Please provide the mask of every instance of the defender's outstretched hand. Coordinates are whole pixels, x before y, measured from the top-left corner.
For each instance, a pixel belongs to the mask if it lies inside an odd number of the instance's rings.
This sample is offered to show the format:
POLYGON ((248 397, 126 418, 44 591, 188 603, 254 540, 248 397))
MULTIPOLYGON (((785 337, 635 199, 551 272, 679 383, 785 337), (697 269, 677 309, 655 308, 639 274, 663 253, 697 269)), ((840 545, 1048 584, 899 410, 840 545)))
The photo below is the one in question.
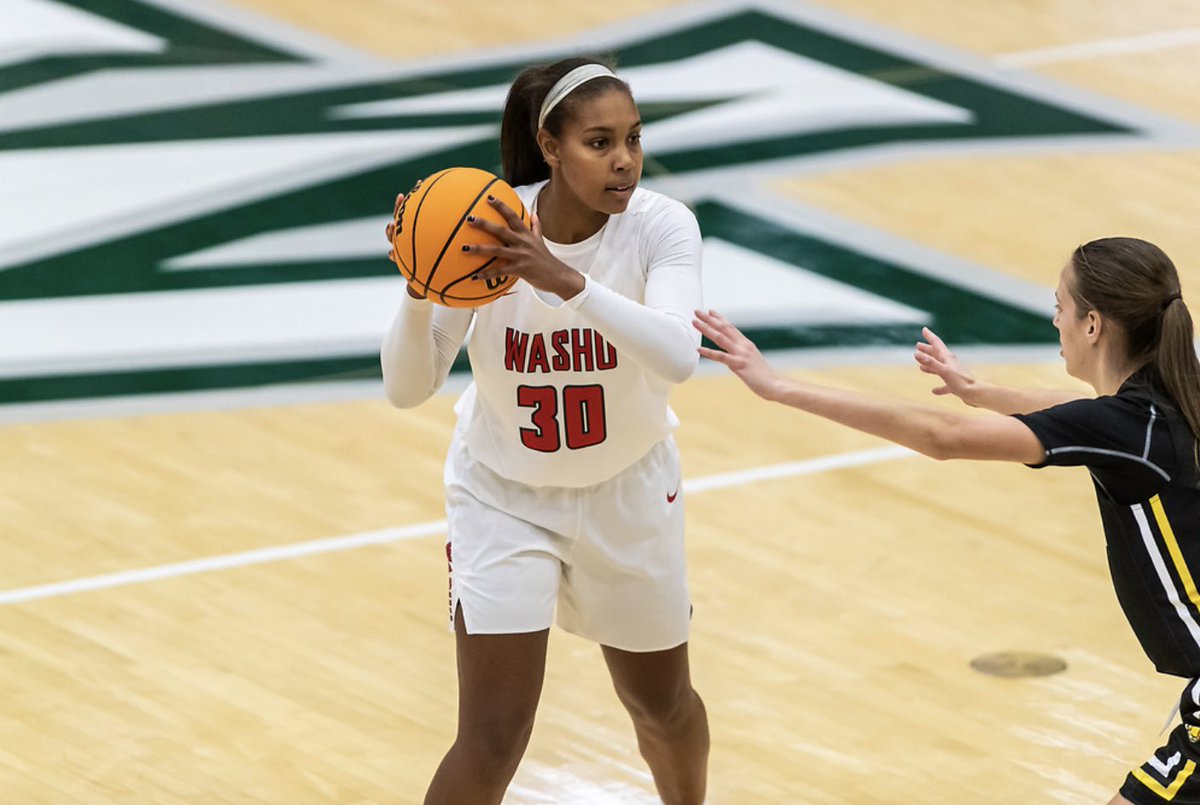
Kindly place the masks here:
POLYGON ((925 341, 916 343, 914 357, 922 371, 936 376, 943 381, 943 385, 932 390, 935 395, 953 394, 969 404, 974 404, 966 399, 977 379, 960 363, 957 357, 931 329, 924 327, 921 331, 925 341))
POLYGON ((712 310, 705 312, 697 309, 693 323, 697 330, 721 349, 711 349, 703 346, 698 349, 702 356, 725 365, 753 391, 764 399, 773 400, 779 392, 782 378, 771 368, 754 343, 737 328, 717 312, 712 310))

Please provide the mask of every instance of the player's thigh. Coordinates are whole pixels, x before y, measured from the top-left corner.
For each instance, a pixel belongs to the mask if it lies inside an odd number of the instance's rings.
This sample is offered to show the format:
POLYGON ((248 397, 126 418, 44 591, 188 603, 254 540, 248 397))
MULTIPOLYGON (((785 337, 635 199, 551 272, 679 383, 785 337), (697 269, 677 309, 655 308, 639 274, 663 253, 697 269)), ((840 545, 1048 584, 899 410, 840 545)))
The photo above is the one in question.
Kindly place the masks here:
POLYGON ((543 685, 548 639, 548 629, 525 633, 503 634, 467 634, 461 610, 458 606, 455 615, 455 624, 459 693, 459 724, 469 731, 510 733, 531 727, 543 685))

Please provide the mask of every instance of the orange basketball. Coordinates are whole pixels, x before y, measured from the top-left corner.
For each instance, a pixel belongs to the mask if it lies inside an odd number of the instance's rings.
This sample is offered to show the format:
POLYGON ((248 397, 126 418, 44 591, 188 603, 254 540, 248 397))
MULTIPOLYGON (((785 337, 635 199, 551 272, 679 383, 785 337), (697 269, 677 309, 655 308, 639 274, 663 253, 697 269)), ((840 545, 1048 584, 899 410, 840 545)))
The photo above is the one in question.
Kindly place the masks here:
POLYGON ((516 277, 501 277, 485 282, 471 279, 473 274, 494 264, 496 257, 462 252, 463 245, 489 245, 498 243, 491 235, 467 223, 470 215, 507 227, 505 220, 487 201, 488 194, 494 196, 512 209, 528 225, 528 214, 511 186, 487 171, 465 167, 444 169, 416 183, 396 212, 393 245, 395 257, 402 273, 415 288, 437 303, 452 307, 476 307, 487 303, 505 294, 516 281, 516 277))

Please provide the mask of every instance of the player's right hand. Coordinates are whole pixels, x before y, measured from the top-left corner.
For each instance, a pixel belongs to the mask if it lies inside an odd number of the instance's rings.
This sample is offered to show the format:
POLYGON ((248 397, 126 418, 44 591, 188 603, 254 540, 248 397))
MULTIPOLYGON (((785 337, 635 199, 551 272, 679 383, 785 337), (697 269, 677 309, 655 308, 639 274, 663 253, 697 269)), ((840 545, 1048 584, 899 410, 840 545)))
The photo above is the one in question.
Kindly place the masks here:
MULTIPOLYGON (((406 197, 406 193, 399 193, 396 198, 394 204, 392 220, 386 225, 385 230, 386 235, 389 245, 393 243, 395 231, 396 221, 399 215, 401 207, 406 197)), ((389 251, 389 258, 395 261, 394 253, 389 251)))
MULTIPOLYGON (((394 246, 394 240, 396 220, 400 213, 401 207, 405 199, 407 194, 401 193, 396 196, 394 204, 392 220, 388 222, 385 228, 385 232, 390 248, 388 254, 388 258, 399 267, 399 262, 395 253, 394 246)), ((414 287, 412 282, 406 283, 408 294, 414 298, 422 299, 427 296, 414 287)))
POLYGON ((935 395, 953 394, 968 403, 967 396, 977 380, 959 361, 957 357, 937 335, 929 327, 923 327, 922 332, 925 342, 917 342, 914 357, 922 372, 932 374, 941 379, 943 385, 932 390, 935 395))

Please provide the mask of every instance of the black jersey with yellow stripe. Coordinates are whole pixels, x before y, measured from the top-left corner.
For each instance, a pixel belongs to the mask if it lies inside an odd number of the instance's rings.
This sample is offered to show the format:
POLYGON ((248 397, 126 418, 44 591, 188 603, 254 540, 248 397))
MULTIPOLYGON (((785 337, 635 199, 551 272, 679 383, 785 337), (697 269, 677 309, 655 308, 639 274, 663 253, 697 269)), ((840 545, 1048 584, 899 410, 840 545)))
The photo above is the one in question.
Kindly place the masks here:
POLYGON ((1015 416, 1032 430, 1047 451, 1044 463, 1035 466, 1087 466, 1094 483, 1106 537, 1109 565, 1118 600, 1143 649, 1160 672, 1189 678, 1200 676, 1200 592, 1196 589, 1200 571, 1200 475, 1197 468, 1196 442, 1181 413, 1160 386, 1153 370, 1142 370, 1125 382, 1115 395, 1074 401, 1034 413, 1015 416))

